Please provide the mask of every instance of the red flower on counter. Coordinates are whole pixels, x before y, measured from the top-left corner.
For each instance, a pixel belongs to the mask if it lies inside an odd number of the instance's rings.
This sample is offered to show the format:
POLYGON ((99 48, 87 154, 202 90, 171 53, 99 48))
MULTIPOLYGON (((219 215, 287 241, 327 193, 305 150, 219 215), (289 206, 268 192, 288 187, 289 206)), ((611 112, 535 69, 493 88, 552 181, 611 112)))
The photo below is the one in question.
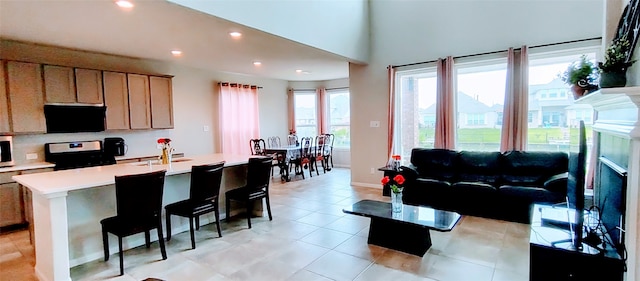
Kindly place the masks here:
POLYGON ((168 138, 159 138, 157 141, 158 144, 168 144, 172 141, 168 138))

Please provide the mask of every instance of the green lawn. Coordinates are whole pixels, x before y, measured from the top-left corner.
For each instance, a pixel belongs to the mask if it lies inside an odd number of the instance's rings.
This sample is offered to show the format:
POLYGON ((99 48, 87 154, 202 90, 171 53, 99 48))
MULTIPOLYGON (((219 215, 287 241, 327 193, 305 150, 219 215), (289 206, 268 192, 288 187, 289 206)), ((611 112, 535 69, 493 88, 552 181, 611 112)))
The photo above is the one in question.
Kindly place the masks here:
MULTIPOLYGON (((571 143, 577 143, 578 133, 578 128, 565 129, 563 128, 530 128, 528 131, 528 142, 531 144, 545 144, 557 142, 560 142, 569 138, 571 143)), ((501 129, 485 128, 464 128, 457 130, 457 139, 459 143, 499 143, 500 139, 501 129)), ((423 142, 434 139, 434 130, 421 128, 420 131, 420 141, 423 142)), ((586 128, 586 134, 588 138, 592 135, 592 129, 590 126, 586 128)))

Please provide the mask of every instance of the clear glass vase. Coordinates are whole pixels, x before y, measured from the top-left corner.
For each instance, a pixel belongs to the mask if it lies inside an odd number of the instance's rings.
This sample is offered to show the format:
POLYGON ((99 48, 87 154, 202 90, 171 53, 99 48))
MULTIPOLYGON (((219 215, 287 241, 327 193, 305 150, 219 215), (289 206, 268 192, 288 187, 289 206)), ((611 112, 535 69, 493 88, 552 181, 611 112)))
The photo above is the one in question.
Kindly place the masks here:
POLYGON ((402 198, 403 194, 401 190, 400 192, 391 192, 391 198, 392 212, 397 213, 402 212, 403 207, 403 203, 402 198))

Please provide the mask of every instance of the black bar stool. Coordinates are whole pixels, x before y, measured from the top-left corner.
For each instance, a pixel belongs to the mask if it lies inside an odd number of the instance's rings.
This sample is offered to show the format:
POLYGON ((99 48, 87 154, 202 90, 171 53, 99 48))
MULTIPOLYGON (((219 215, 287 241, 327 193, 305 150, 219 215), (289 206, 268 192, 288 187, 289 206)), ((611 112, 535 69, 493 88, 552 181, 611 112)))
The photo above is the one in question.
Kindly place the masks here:
POLYGON ((161 217, 163 190, 166 170, 140 174, 120 176, 115 176, 115 183, 117 207, 117 215, 101 220, 105 261, 108 261, 109 257, 108 233, 115 234, 118 238, 119 246, 120 274, 124 275, 124 268, 122 244, 122 238, 128 236, 139 233, 144 232, 145 236, 146 247, 150 248, 150 230, 157 229, 159 243, 163 260, 167 259, 163 235, 161 217))
POLYGON ((253 202, 265 198, 270 221, 272 217, 270 206, 269 194, 268 190, 270 181, 271 180, 270 171, 272 163, 272 158, 258 157, 260 158, 250 158, 248 162, 247 177, 247 184, 242 187, 225 192, 226 202, 226 217, 229 218, 230 210, 230 201, 232 200, 245 202, 246 208, 246 213, 248 221, 248 227, 251 228, 251 218, 253 206, 253 202))
POLYGON ((200 227, 199 217, 204 214, 214 212, 215 214, 218 235, 222 238, 219 220, 219 194, 224 163, 224 161, 219 163, 206 165, 192 166, 190 186, 190 195, 189 199, 184 200, 170 204, 165 206, 166 214, 167 240, 171 240, 171 223, 170 216, 175 215, 189 218, 191 242, 192 249, 196 248, 193 222, 195 218, 196 226, 197 231, 200 227))

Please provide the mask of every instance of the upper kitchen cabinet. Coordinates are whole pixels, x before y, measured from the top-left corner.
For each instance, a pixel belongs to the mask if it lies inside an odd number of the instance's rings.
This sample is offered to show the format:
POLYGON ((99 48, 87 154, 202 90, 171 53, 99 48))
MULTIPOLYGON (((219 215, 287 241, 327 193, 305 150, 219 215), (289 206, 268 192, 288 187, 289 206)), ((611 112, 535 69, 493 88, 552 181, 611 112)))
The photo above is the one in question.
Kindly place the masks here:
POLYGON ((45 103, 73 103, 96 104, 103 104, 102 71, 98 70, 94 70, 59 66, 44 65, 45 103))
POLYGON ((11 126, 14 133, 46 133, 45 117, 43 110, 44 106, 41 64, 7 61, 8 94, 11 111, 11 126))
POLYGON ((151 129, 151 114, 149 76, 136 74, 127 74, 129 94, 130 122, 130 129, 151 129))
POLYGON ((174 127, 173 118, 172 91, 172 85, 171 78, 167 77, 159 77, 151 76, 150 79, 151 104, 152 128, 157 129, 169 129, 174 127))
POLYGON ((79 103, 94 104, 103 104, 103 86, 102 71, 98 70, 94 70, 77 68, 75 69, 76 89, 77 100, 79 103))
POLYGON ((103 74, 104 86, 104 101, 107 108, 106 111, 106 130, 126 130, 130 129, 129 108, 129 104, 127 84, 127 77, 126 73, 110 72, 105 71, 103 74))
POLYGON ((46 103, 77 103, 76 97, 75 80, 73 68, 60 66, 44 65, 45 100, 46 103))
POLYGON ((6 90, 5 71, 5 65, 4 61, 0 60, 0 133, 7 133, 11 131, 9 119, 9 112, 7 94, 6 90))

